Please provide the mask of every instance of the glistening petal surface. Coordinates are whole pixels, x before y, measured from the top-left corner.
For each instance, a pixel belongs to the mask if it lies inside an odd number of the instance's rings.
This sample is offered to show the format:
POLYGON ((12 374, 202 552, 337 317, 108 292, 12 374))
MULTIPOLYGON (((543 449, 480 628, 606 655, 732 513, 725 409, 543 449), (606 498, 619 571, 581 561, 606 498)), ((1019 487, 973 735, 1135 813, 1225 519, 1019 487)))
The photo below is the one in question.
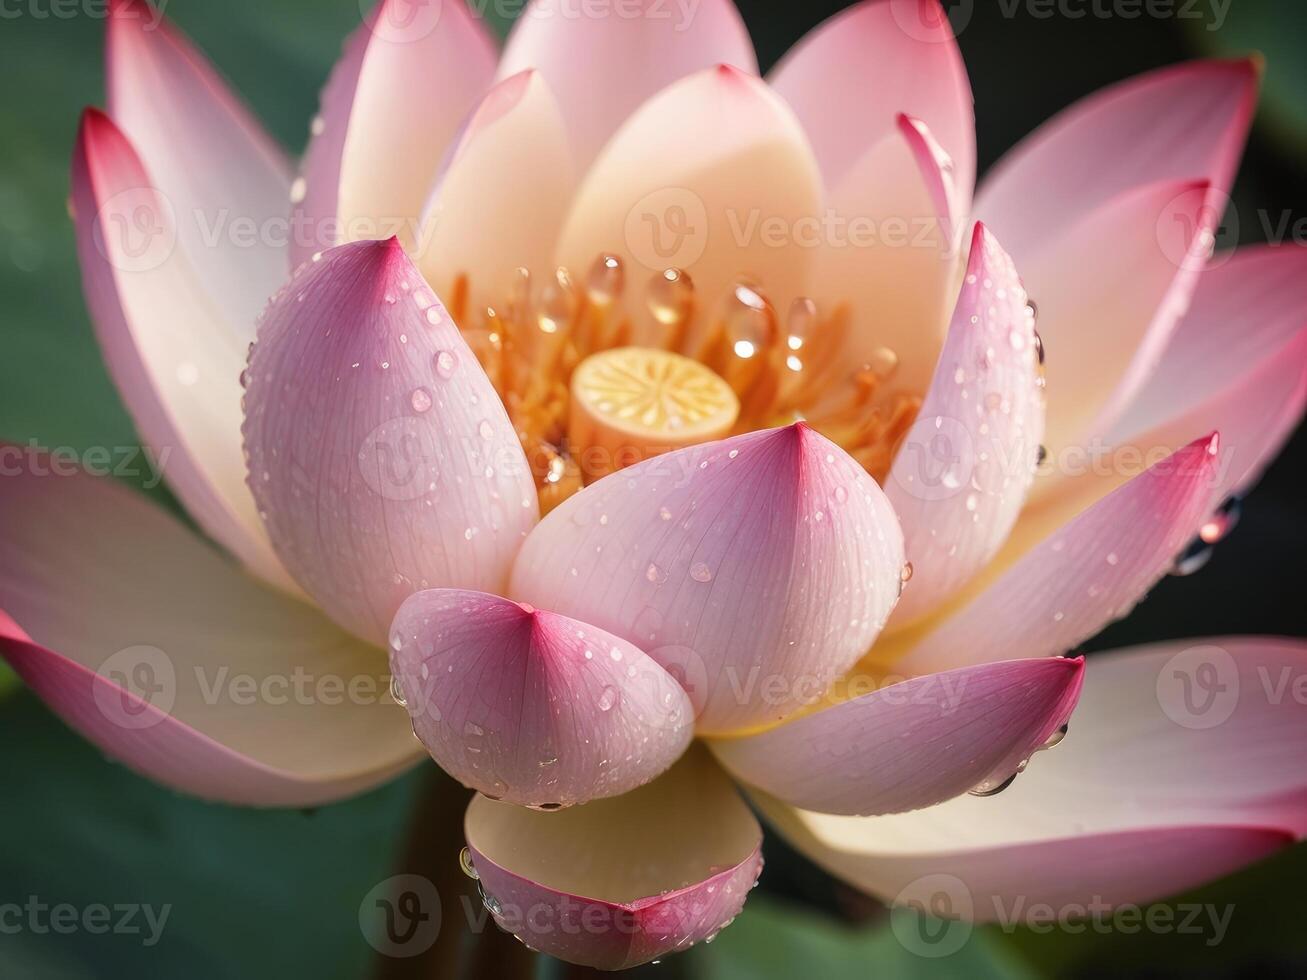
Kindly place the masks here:
POLYGON ((845 881, 888 899, 927 879, 970 901, 970 917, 990 921, 1013 909, 1012 903, 1146 903, 1195 886, 1277 851, 1303 835, 1306 786, 1298 761, 1307 744, 1301 704, 1283 694, 1285 678, 1300 674, 1307 651, 1301 641, 1251 636, 1177 641, 1089 657, 1080 704, 1065 740, 994 799, 963 797, 917 813, 869 818, 834 817, 798 811, 758 795, 766 817, 799 849, 845 881), (1193 698, 1209 670, 1223 688, 1193 698))
POLYGON ((946 343, 918 419, 899 448, 885 488, 904 532, 906 554, 915 572, 895 615, 903 623, 932 608, 963 584, 993 556, 1013 526, 1034 477, 1043 427, 1043 388, 1038 340, 1024 290, 1012 261, 982 224, 976 225, 967 270, 946 343))
POLYGON ((401 607, 391 628, 391 662, 418 737, 446 771, 491 797, 529 806, 557 807, 618 795, 649 781, 673 763, 686 748, 693 734, 693 709, 683 689, 667 672, 632 644, 581 622, 483 593, 458 590, 428 590, 411 596, 401 607))
POLYGON ((902 536, 885 494, 856 462, 802 423, 687 448, 645 461, 598 481, 554 509, 528 538, 514 566, 510 596, 590 623, 635 643, 686 685, 703 731, 718 733, 777 720, 816 697, 871 645, 898 597, 903 563, 902 536))
POLYGON ((468 808, 465 826, 470 855, 488 904, 500 925, 530 946, 569 962, 607 970, 626 969, 711 938, 738 914, 761 869, 761 829, 732 784, 702 748, 695 748, 659 779, 630 793, 548 815, 477 796, 468 808))
POLYGON ((1019 768, 1066 722, 1079 694, 1083 661, 1052 658, 994 663, 903 680, 756 735, 711 741, 711 747, 724 766, 741 780, 795 806, 826 813, 857 814, 897 813, 938 803, 978 787, 1000 784, 1019 768))
POLYGON ((244 431, 250 484, 278 553, 302 587, 342 626, 381 647, 400 602, 424 588, 459 587, 502 592, 513 555, 538 514, 534 484, 519 442, 496 393, 447 314, 395 240, 338 246, 302 268, 267 310, 249 366, 244 431))

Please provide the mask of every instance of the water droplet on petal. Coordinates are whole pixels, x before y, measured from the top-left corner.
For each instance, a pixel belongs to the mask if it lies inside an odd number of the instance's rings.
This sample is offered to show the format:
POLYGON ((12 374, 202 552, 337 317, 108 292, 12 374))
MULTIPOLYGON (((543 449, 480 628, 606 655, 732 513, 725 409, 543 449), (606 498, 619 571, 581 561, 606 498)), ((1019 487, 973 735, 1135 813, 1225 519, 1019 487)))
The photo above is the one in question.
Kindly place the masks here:
POLYGON ((431 395, 425 388, 420 387, 413 390, 411 394, 410 401, 413 410, 419 413, 423 413, 429 410, 433 406, 433 401, 431 395))

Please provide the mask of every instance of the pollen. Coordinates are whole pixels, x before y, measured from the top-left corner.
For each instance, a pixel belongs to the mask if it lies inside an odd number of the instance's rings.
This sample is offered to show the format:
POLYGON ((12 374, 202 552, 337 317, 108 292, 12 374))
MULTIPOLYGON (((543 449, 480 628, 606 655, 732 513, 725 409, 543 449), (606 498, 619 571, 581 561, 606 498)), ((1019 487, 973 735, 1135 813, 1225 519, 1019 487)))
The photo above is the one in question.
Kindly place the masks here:
POLYGON ((626 268, 618 255, 602 254, 579 281, 562 266, 538 279, 522 268, 501 305, 469 310, 467 278, 456 281, 447 308, 506 405, 534 473, 544 513, 591 481, 649 455, 726 436, 802 420, 844 448, 877 480, 885 479, 896 448, 913 423, 921 403, 920 393, 900 390, 893 382, 899 359, 890 348, 876 349, 866 363, 851 363, 844 349, 849 310, 839 304, 825 310, 809 297, 796 298, 782 315, 761 285, 742 275, 724 296, 705 303, 687 272, 671 267, 653 276, 639 301, 626 287, 626 268))

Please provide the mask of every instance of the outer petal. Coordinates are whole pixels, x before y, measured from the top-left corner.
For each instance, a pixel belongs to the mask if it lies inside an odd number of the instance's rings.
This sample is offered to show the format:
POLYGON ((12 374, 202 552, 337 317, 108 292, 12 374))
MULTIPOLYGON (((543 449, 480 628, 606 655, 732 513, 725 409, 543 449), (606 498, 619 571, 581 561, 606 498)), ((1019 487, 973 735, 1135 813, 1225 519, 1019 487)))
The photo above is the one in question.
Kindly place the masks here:
POLYGON ((1177 327, 1151 379, 1107 437, 1108 444, 1162 445, 1167 431, 1189 439, 1206 429, 1221 427, 1223 451, 1230 459, 1239 485, 1258 472, 1302 416, 1307 373, 1307 247, 1265 245, 1217 256, 1199 279, 1190 310, 1177 327))
POLYGON ((1015 772, 1066 722, 1080 692, 1083 661, 1050 658, 987 664, 902 681, 785 724, 758 735, 711 742, 718 759, 737 777, 795 806, 826 813, 861 814, 901 812, 935 804, 977 787, 1000 785, 1015 772))
POLYGON ((1211 435, 1188 445, 1094 505, 1019 560, 992 584, 926 635, 896 667, 914 674, 959 664, 996 661, 1013 656, 1040 657, 1069 651, 1112 621, 1124 617, 1166 571, 1216 505, 1215 489, 1219 478, 1217 435, 1211 435))
POLYGON ((528 71, 507 78, 492 89, 469 120, 424 215, 420 267, 440 297, 457 296, 456 285, 462 277, 467 283, 466 310, 479 313, 489 306, 500 307, 511 294, 520 267, 541 278, 551 273, 556 239, 575 187, 575 173, 557 102, 540 74, 528 71), (523 174, 522 153, 531 155, 530 174, 523 174))
POLYGON ((686 683, 704 731, 720 733, 777 720, 816 697, 870 646, 897 598, 903 561, 901 533, 885 495, 861 467, 827 439, 801 424, 687 448, 642 462, 595 483, 550 512, 524 545, 512 572, 512 596, 591 623, 635 643, 686 683))
POLYGON ((90 109, 84 114, 72 163, 72 198, 85 296, 108 367, 142 437, 164 469, 170 485, 203 529, 263 578, 290 590, 294 586, 272 551, 245 483, 240 446, 240 375, 248 340, 216 308, 178 244, 175 210, 154 186, 130 143, 104 115, 90 109))
POLYGON ((716 321, 735 281, 745 275, 760 285, 777 308, 784 311, 793 298, 803 293, 815 249, 803 245, 800 220, 818 214, 821 178, 803 133, 787 106, 758 79, 722 65, 676 82, 642 105, 611 140, 584 179, 563 230, 559 245, 559 265, 586 271, 601 253, 616 253, 629 263, 625 311, 632 319, 637 340, 659 328, 646 302, 649 278, 672 266, 687 270, 694 283, 702 323, 716 321))
POLYGON ((580 622, 484 593, 431 589, 411 596, 400 609, 391 630, 391 663, 419 738, 446 771, 491 797, 525 805, 555 808, 627 792, 657 776, 682 754, 693 735, 693 709, 685 692, 664 669, 631 643, 580 622))
POLYGON ((1053 458, 1085 436, 1102 433, 1146 382, 1187 304, 1194 283, 1208 255, 1219 212, 1211 206, 1210 186, 1204 182, 1166 181, 1130 190, 1066 229, 1060 237, 1045 242, 1021 264, 1024 282, 1039 311, 1039 327, 1047 353, 1047 443, 1053 458))
MULTIPOLYGON (((1239 61, 1202 61, 1174 66, 1145 74, 1099 91, 1058 114, 1002 159, 982 184, 976 204, 977 215, 999 233, 1023 270, 1050 237, 1132 189, 1164 181, 1207 180, 1224 203, 1252 119, 1261 65, 1252 59, 1239 61)), ((1027 271, 1027 284, 1036 299, 1041 299, 1040 290, 1027 271)))
POLYGON ((1033 904, 1147 902, 1196 885, 1272 853, 1307 832, 1307 785, 1298 762, 1307 746, 1307 723, 1284 681, 1300 675, 1306 652, 1301 642, 1252 637, 1174 642, 1090 658, 1079 708, 1064 743, 995 799, 960 798, 911 815, 859 819, 808 814, 759 797, 765 812, 795 845, 841 878, 884 897, 919 898, 922 888, 942 887, 959 913, 982 920, 1017 917, 1033 904))
POLYGON ((1080 512, 1138 473, 1144 464, 1208 431, 1221 429, 1222 463, 1214 492, 1216 500, 1248 489, 1299 423, 1307 400, 1307 301, 1303 294, 1305 279, 1300 271, 1307 249, 1254 247, 1230 257, 1220 255, 1200 278, 1191 311, 1183 318, 1160 362, 1157 374, 1096 451, 1059 460, 1056 485, 1024 512, 995 564, 1004 568, 1080 512))
POLYGON ((966 275, 946 344, 916 423, 899 449, 885 489, 904 530, 906 555, 914 568, 913 580, 897 610, 898 621, 908 621, 951 594, 994 556, 1014 524, 1033 479, 1043 427, 1042 370, 1033 316, 1026 304, 1026 295, 1010 258, 981 224, 976 226, 966 275))
POLYGON ((251 485, 279 555, 303 587, 338 622, 357 635, 384 644, 390 622, 403 599, 422 588, 453 586, 502 591, 513 554, 538 515, 534 484, 518 440, 497 395, 455 327, 395 239, 340 246, 302 268, 268 309, 249 365, 244 431, 251 485))
POLYGON ((828 185, 837 185, 874 142, 893 133, 896 117, 902 112, 927 123, 953 162, 954 176, 969 200, 975 177, 975 125, 971 87, 947 17, 938 0, 865 0, 831 18, 804 37, 767 76, 771 85, 792 105, 812 143, 828 185))
MULTIPOLYGON (((142 0, 112 0, 108 22, 106 59, 108 112, 146 162, 155 187, 161 191, 175 221, 177 242, 192 262, 197 281, 230 332, 233 346, 242 345, 253 338, 255 320, 267 298, 285 279, 284 247, 265 234, 238 233, 232 223, 250 223, 263 230, 269 220, 283 217, 292 176, 289 162, 256 120, 191 43, 142 0)), ((170 313, 175 324, 183 311, 174 308, 170 313)))
POLYGON ((341 242, 398 234, 407 244, 416 239, 418 217, 441 160, 467 113, 489 84, 494 72, 495 44, 484 26, 461 0, 414 4, 398 0, 380 0, 347 44, 342 59, 323 94, 321 110, 296 194, 303 201, 296 213, 296 265, 313 252, 341 242))
POLYGON ((958 240, 968 207, 941 158, 934 138, 921 121, 901 115, 896 126, 854 163, 845 177, 828 191, 823 219, 830 232, 814 255, 811 294, 848 321, 844 357, 851 371, 873 360, 876 350, 887 348, 895 353, 897 364, 892 380, 894 387, 912 394, 924 394, 939 355, 959 272, 958 240))
POLYGON ((761 869, 761 830, 742 799, 705 752, 695 749, 661 778, 631 793, 548 815, 476 796, 466 816, 467 842, 487 906, 501 926, 532 947, 567 961, 609 970, 629 968, 711 938, 737 915, 761 869))
POLYGON ((401 711, 389 697, 389 679, 382 654, 350 639, 307 606, 264 589, 157 507, 113 480, 93 478, 29 456, 25 467, 8 467, 0 482, 0 651, 22 677, 61 717, 110 755, 145 775, 197 796, 241 804, 308 806, 347 796, 383 781, 421 757, 401 711))
POLYGON ((579 9, 563 0, 533 0, 514 25, 498 69, 500 80, 527 69, 537 69, 557 96, 565 114, 577 166, 584 169, 623 122, 650 96, 679 78, 723 62, 756 75, 757 64, 747 31, 731 0, 700 0, 688 8, 655 0, 639 0, 608 11, 608 16, 577 15, 579 9))

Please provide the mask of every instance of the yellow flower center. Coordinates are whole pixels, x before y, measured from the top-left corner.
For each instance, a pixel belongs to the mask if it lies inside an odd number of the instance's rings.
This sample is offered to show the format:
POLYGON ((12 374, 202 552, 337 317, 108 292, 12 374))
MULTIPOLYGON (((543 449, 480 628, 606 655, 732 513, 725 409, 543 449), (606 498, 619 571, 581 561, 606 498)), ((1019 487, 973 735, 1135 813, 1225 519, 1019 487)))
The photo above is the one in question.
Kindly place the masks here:
POLYGON ((570 388, 569 442, 588 479, 665 451, 721 438, 731 433, 740 413, 740 402, 731 387, 708 367, 678 353, 654 348, 620 347, 589 355, 573 372, 570 388))
POLYGON ((505 403, 534 471, 544 513, 592 480, 657 452, 802 419, 844 448, 878 481, 886 477, 896 446, 915 419, 922 393, 897 390, 892 382, 899 362, 894 351, 881 347, 866 363, 850 364, 844 351, 849 310, 838 305, 826 311, 810 298, 798 298, 782 317, 760 285, 741 277, 716 309, 705 308, 687 272, 671 268, 653 276, 643 300, 657 336, 640 335, 641 346, 633 346, 632 314, 624 302, 625 269, 619 257, 607 253, 597 258, 581 284, 561 266, 539 283, 523 268, 502 306, 469 311, 466 276, 455 282, 448 309, 505 403))

